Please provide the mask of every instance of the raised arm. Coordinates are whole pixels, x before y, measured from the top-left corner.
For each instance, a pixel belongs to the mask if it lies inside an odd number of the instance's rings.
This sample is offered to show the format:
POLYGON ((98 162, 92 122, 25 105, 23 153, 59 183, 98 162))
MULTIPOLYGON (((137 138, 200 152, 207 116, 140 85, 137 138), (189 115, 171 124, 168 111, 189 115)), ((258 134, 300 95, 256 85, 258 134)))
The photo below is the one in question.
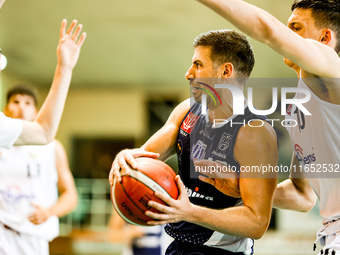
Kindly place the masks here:
POLYGON ((313 208, 316 202, 316 196, 303 172, 302 172, 297 159, 293 153, 292 160, 290 178, 278 184, 276 192, 274 198, 273 206, 282 209, 292 210, 302 212, 307 212, 313 208))
POLYGON ((133 168, 137 168, 136 161, 133 159, 143 156, 157 158, 165 160, 171 155, 175 152, 175 146, 178 133, 180 125, 184 117, 190 108, 190 98, 181 103, 174 109, 164 126, 153 135, 141 148, 135 149, 130 149, 124 150, 117 154, 112 166, 109 176, 109 181, 112 186, 114 182, 114 177, 117 177, 119 182, 121 180, 120 175, 120 169, 122 173, 128 173, 129 169, 128 164, 133 168))
POLYGON ((67 21, 63 19, 61 26, 59 44, 57 50, 57 55, 58 61, 52 85, 48 95, 35 120, 32 122, 23 121, 23 129, 21 134, 15 143, 15 145, 35 144, 47 144, 53 140, 57 131, 62 114, 71 79, 73 69, 77 63, 81 47, 86 37, 86 33, 84 33, 79 37, 82 29, 82 25, 79 25, 75 31, 77 20, 73 21, 66 33, 66 25, 67 21))
MULTIPOLYGON (((255 39, 266 44, 283 56, 287 58, 303 69, 308 72, 324 78, 339 78, 340 61, 338 55, 332 48, 314 40, 304 38, 295 33, 269 13, 255 6, 241 0, 196 0, 215 11, 242 31, 255 39)), ((334 33, 330 32, 328 37, 335 37, 334 33)))

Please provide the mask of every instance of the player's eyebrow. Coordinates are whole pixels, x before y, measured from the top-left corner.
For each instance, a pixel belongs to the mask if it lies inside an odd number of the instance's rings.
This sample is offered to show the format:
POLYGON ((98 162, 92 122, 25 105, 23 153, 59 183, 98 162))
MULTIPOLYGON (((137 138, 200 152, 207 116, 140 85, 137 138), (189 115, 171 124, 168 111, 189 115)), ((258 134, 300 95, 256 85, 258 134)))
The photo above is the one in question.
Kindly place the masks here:
POLYGON ((196 59, 196 60, 193 61, 193 64, 203 64, 201 61, 196 59))

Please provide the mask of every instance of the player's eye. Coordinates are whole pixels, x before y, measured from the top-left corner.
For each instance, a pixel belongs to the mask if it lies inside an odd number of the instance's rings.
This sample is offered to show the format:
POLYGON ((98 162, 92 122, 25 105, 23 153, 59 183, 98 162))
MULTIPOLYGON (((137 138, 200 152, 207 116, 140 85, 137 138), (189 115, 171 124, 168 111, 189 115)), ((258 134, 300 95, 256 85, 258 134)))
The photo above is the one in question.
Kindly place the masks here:
POLYGON ((294 31, 296 32, 302 29, 301 28, 299 25, 293 24, 293 26, 292 24, 290 28, 294 31))

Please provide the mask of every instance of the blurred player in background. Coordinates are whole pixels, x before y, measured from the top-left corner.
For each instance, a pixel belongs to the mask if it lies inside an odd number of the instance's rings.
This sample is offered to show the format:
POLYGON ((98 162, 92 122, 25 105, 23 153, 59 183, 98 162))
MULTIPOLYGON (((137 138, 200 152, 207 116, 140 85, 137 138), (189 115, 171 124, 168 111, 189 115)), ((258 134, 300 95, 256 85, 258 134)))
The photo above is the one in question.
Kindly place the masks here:
MULTIPOLYGON (((52 240, 59 235, 59 229, 58 218, 70 213, 76 206, 77 202, 77 194, 73 177, 69 168, 68 162, 65 150, 59 141, 56 140, 47 145, 35 146, 26 146, 12 147, 8 150, 4 149, 0 149, 0 254, 12 255, 21 254, 36 254, 38 255, 49 254, 48 247, 48 242, 52 240), (58 190, 60 195, 58 200, 58 190)), ((7 103, 4 112, 8 117, 29 121, 33 121, 37 113, 37 96, 35 92, 32 88, 25 86, 16 86, 9 90, 7 94, 7 103)))
MULTIPOLYGON (((86 37, 86 33, 83 33, 79 38, 82 28, 80 24, 74 32, 77 22, 75 19, 66 32, 66 20, 63 20, 60 31, 60 38, 57 50, 57 57, 58 61, 53 82, 49 93, 36 118, 31 122, 20 120, 12 119, 5 116, 0 111, 0 148, 10 148, 15 142, 15 145, 42 144, 46 144, 53 141, 57 131, 63 110, 70 83, 71 82, 72 72, 78 60, 81 47, 86 37)), ((0 0, 0 9, 4 1, 5 0, 0 0)))
MULTIPOLYGON (((312 115, 306 115, 295 105, 291 105, 287 110, 286 118, 295 120, 298 125, 287 128, 294 150, 292 164, 300 175, 293 174, 291 178, 279 184, 274 201, 274 207, 299 211, 308 211, 314 206, 317 196, 320 202, 320 214, 324 219, 317 238, 324 247, 319 254, 340 254, 340 180, 336 174, 331 178, 326 178, 339 171, 340 157, 340 62, 339 56, 340 48, 340 0, 295 0, 291 8, 293 12, 288 21, 287 27, 266 11, 240 0, 197 0, 218 13, 244 32, 259 41, 266 44, 283 56, 285 64, 295 71, 300 79, 297 87, 309 91, 311 98, 304 106, 312 115), (303 170, 301 174, 299 169, 304 169, 307 179, 303 178, 303 170)), ((295 98, 302 98, 306 95, 297 93, 295 98)))

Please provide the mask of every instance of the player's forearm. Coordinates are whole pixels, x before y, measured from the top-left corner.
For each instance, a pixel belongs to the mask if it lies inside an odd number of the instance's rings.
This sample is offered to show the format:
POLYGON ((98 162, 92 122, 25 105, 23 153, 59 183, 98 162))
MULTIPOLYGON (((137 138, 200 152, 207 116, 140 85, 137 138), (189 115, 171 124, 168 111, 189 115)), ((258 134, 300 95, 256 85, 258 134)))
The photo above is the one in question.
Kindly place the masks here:
POLYGON ((256 211, 249 207, 245 206, 241 206, 220 210, 211 209, 199 206, 194 205, 195 208, 193 212, 189 221, 207 228, 229 235, 257 239, 261 238, 267 229, 269 225, 270 218, 271 212, 268 212, 267 215, 257 213, 256 211))
POLYGON ((281 23, 271 15, 265 11, 259 8, 244 1, 238 0, 196 0, 205 5, 213 10, 224 18, 230 22, 243 32, 247 34, 253 38, 261 42, 266 43, 270 43, 272 39, 271 37, 275 31, 275 27, 281 23))
POLYGON ((267 45, 277 52, 291 61, 297 66, 309 72, 321 77, 328 78, 338 78, 340 65, 338 56, 333 49, 314 40, 305 39, 292 31, 285 25, 269 13, 253 5, 241 0, 196 0, 215 11, 242 31, 256 40, 267 45))
POLYGON ((57 131, 63 110, 71 79, 72 74, 72 70, 69 68, 61 66, 57 66, 55 73, 54 79, 50 90, 48 95, 44 103, 35 120, 32 122, 23 121, 23 129, 21 134, 15 143, 15 145, 35 144, 39 145, 48 143, 53 141, 57 131))
POLYGON ((288 179, 278 184, 274 198, 273 206, 280 209, 284 209, 297 211, 302 212, 307 212, 312 209, 316 201, 316 197, 312 191, 306 191, 304 192, 296 186, 292 180, 288 179))
POLYGON ((71 80, 72 74, 72 69, 68 67, 58 65, 56 69, 54 79, 51 88, 47 97, 44 103, 35 120, 42 128, 44 137, 47 143, 52 141, 56 134, 59 125, 67 95, 71 80))
POLYGON ((60 196, 58 200, 54 205, 49 208, 50 215, 55 215, 59 217, 61 217, 71 212, 76 208, 78 199, 76 191, 64 191, 60 196))
POLYGON ((2 6, 5 1, 6 0, 0 0, 0 10, 2 6))

